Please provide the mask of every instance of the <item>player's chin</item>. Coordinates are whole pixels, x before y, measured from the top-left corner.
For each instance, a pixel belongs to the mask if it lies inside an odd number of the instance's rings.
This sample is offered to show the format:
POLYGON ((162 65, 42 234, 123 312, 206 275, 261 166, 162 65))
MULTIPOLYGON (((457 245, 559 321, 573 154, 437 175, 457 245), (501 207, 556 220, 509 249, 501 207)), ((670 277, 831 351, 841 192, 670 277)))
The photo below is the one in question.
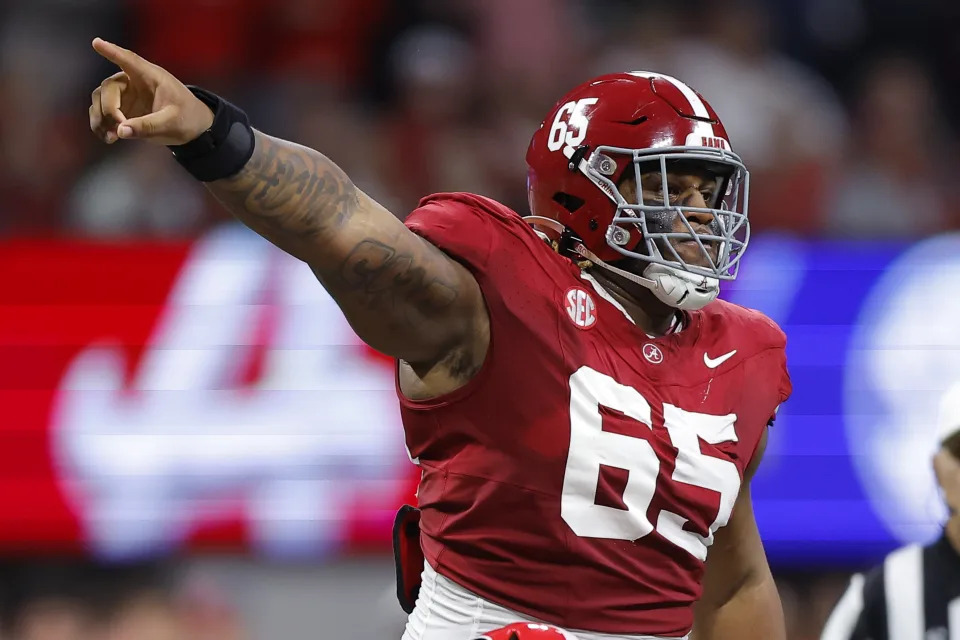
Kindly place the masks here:
POLYGON ((712 268, 715 263, 717 255, 717 248, 715 243, 704 243, 705 253, 699 244, 693 240, 674 242, 671 243, 679 258, 687 265, 708 268, 712 268))

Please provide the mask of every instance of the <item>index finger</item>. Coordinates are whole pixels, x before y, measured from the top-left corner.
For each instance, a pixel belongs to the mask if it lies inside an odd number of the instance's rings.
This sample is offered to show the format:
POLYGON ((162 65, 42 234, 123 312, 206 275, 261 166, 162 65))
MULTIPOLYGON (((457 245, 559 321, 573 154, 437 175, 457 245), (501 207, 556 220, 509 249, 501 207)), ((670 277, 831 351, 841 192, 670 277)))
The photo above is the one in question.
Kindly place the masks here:
POLYGON ((137 74, 142 75, 151 70, 153 65, 134 52, 99 38, 95 38, 92 43, 94 50, 108 60, 119 66, 122 70, 131 74, 137 74))

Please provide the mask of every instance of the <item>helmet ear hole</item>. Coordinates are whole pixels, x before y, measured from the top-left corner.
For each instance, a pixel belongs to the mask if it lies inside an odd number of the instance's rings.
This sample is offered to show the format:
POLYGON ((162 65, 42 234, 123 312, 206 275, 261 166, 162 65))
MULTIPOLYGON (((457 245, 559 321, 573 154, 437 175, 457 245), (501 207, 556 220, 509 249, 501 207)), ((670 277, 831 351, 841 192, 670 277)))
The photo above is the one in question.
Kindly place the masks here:
POLYGON ((574 213, 585 204, 584 200, 575 196, 562 192, 558 192, 553 195, 552 199, 569 212, 574 213))

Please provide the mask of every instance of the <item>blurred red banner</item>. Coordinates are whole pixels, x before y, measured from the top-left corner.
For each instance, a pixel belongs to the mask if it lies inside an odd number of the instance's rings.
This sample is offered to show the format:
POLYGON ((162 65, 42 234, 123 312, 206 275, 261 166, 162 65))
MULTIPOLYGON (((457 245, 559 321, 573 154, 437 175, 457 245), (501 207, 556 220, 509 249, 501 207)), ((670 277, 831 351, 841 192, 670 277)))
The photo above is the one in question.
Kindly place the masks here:
POLYGON ((0 249, 0 553, 71 551, 120 558, 213 548, 277 555, 312 556, 344 550, 387 549, 394 508, 410 499, 418 474, 406 457, 394 392, 391 362, 363 346, 307 268, 245 230, 230 225, 192 243, 4 241, 0 249))

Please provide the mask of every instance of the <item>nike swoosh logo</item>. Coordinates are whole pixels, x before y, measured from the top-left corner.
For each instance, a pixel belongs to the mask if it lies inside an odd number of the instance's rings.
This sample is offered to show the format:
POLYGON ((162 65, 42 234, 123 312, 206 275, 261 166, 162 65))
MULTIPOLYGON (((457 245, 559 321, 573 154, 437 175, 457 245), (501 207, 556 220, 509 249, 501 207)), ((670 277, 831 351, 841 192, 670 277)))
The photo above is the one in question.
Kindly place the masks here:
POLYGON ((720 356, 716 358, 710 358, 705 351, 704 355, 704 363, 707 367, 712 369, 716 368, 737 353, 737 349, 730 352, 720 356))

